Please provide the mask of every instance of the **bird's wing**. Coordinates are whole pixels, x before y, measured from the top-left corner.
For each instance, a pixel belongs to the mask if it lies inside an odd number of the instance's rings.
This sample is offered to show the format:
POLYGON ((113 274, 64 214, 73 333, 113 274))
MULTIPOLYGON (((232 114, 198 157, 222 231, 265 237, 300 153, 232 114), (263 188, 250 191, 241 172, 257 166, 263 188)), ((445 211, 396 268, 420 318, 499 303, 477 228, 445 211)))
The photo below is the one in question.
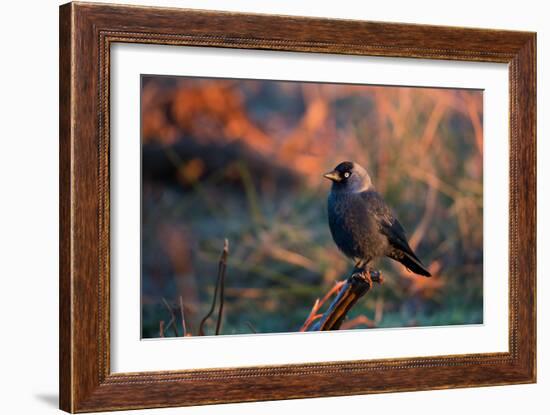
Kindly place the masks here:
POLYGON ((392 246, 409 255, 417 261, 421 262, 420 261, 408 244, 407 238, 404 229, 396 218, 393 218, 393 221, 391 223, 387 222, 382 223, 381 232, 387 236, 389 241, 392 246))
POLYGON ((378 193, 374 191, 362 192, 363 199, 368 203, 369 209, 374 215, 379 226, 380 232, 386 236, 391 246, 407 254, 416 260, 420 261, 409 246, 406 234, 404 229, 389 207, 378 193))

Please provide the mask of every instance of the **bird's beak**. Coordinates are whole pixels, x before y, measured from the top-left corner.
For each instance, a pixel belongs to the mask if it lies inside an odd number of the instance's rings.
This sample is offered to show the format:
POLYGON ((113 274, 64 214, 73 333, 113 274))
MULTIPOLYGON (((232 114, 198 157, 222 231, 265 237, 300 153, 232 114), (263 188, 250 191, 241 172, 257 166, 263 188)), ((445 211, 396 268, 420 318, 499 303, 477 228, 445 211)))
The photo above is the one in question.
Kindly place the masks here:
POLYGON ((322 176, 334 182, 340 182, 341 180, 339 173, 336 171, 331 171, 327 173, 322 176))

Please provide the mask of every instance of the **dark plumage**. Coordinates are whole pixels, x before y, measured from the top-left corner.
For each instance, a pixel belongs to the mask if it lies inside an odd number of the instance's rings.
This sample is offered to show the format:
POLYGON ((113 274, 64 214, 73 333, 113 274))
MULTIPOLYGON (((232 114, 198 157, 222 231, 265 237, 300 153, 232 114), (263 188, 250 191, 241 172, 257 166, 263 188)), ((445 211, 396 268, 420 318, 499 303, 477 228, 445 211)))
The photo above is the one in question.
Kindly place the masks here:
POLYGON ((323 176, 332 181, 332 187, 328 199, 328 210, 329 224, 332 236, 339 249, 347 256, 355 260, 357 268, 365 268, 373 260, 386 256, 401 263, 411 271, 417 274, 429 277, 432 276, 409 246, 405 232, 403 228, 383 199, 375 190, 368 174, 365 169, 356 163, 348 162, 342 162, 335 169, 323 176))

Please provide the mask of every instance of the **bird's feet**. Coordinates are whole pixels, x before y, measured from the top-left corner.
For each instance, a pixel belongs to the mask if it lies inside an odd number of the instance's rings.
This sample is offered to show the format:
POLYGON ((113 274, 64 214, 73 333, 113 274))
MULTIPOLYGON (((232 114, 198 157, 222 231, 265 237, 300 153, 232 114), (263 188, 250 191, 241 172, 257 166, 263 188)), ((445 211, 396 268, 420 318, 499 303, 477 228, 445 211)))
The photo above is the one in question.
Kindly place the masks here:
POLYGON ((383 284, 383 277, 380 271, 371 269, 368 265, 357 264, 350 278, 360 278, 368 282, 370 287, 372 287, 374 283, 383 284))

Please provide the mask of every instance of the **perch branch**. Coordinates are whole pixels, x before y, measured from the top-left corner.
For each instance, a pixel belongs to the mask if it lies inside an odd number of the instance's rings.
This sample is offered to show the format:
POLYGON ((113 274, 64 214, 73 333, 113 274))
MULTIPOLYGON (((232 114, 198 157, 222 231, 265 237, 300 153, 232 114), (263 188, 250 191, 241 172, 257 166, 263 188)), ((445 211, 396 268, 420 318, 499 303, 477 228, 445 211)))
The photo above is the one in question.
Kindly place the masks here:
MULTIPOLYGON (((342 284, 338 293, 327 309, 315 323, 306 331, 321 331, 336 330, 340 329, 341 325, 348 313, 360 298, 364 296, 372 287, 373 283, 383 283, 383 278, 378 270, 355 270, 353 274, 342 284)), ((312 309, 310 315, 315 314, 312 309)))

